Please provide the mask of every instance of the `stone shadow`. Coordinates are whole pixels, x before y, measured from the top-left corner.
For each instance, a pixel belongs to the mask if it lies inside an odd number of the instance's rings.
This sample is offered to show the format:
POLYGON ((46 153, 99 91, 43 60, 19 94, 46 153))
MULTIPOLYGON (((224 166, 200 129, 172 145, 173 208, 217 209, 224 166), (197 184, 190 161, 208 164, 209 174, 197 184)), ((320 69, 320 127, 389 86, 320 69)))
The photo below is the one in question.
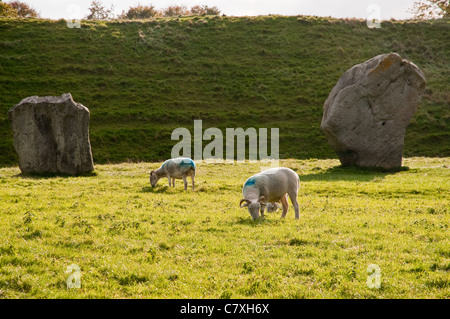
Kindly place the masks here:
POLYGON ((49 172, 43 173, 21 173, 11 176, 16 178, 31 179, 42 179, 61 178, 82 177, 95 177, 99 175, 94 171, 92 172, 82 173, 73 175, 64 173, 47 173, 49 172))
POLYGON ((403 167, 392 169, 369 168, 365 168, 356 166, 346 166, 340 165, 338 166, 332 167, 324 170, 320 168, 316 168, 317 173, 313 173, 304 175, 299 174, 300 182, 317 181, 371 181, 377 178, 383 178, 388 175, 392 175, 404 171, 408 171, 410 167, 403 167))

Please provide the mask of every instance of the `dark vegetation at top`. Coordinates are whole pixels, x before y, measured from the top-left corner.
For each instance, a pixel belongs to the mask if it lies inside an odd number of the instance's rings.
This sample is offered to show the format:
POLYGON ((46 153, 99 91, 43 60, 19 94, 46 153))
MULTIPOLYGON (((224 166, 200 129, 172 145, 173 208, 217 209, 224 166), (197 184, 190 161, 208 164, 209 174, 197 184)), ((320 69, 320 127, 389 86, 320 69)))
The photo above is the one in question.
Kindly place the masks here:
POLYGON ((0 19, 0 165, 17 164, 7 111, 27 96, 59 95, 70 92, 76 100, 91 110, 90 136, 95 163, 166 160, 177 141, 171 141, 171 131, 179 126, 193 130, 193 119, 203 119, 203 130, 209 127, 225 128, 248 127, 278 127, 280 131, 280 158, 336 158, 320 129, 323 103, 341 75, 352 66, 382 53, 395 52, 418 65, 424 72, 428 82, 424 98, 406 133, 404 156, 450 156, 450 83, 449 79, 450 69, 450 25, 448 20, 416 21, 384 21, 379 29, 369 29, 363 20, 341 20, 329 18, 268 16, 254 17, 190 16, 186 17, 123 21, 81 21, 81 28, 69 28, 64 20, 56 21, 40 19, 0 19))
POLYGON ((36 10, 27 4, 20 1, 13 1, 6 3, 1 0, 0 1, 0 17, 21 18, 39 18, 39 15, 36 10))

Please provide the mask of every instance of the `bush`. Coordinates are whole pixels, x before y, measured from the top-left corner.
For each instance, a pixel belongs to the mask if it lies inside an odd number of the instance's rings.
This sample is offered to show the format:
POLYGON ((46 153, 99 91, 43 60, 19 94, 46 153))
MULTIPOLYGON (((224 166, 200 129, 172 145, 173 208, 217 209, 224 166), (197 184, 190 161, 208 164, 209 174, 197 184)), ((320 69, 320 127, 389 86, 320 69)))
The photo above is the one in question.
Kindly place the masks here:
POLYGON ((19 1, 12 1, 14 2, 10 2, 9 5, 16 10, 17 14, 18 17, 27 18, 36 18, 39 16, 38 15, 35 9, 34 9, 25 3, 23 3, 19 1))
POLYGON ((86 16, 86 19, 93 20, 103 20, 112 19, 114 16, 114 12, 113 14, 114 9, 111 5, 110 9, 106 9, 103 5, 100 0, 95 0, 91 2, 91 5, 89 9, 90 13, 90 14, 86 16))
POLYGON ((129 8, 128 11, 122 11, 122 14, 117 18, 122 19, 146 19, 154 17, 162 16, 167 17, 174 17, 192 15, 220 15, 220 10, 216 6, 212 7, 208 7, 207 5, 198 5, 194 6, 189 10, 186 6, 182 5, 181 6, 177 5, 170 6, 160 11, 155 9, 153 5, 148 6, 144 6, 139 4, 138 6, 129 8))
POLYGON ((170 6, 165 9, 164 9, 163 13, 165 17, 169 17, 182 16, 190 15, 191 13, 187 8, 186 6, 170 6))
POLYGON ((414 5, 410 12, 413 13, 416 19, 427 19, 446 18, 450 18, 450 7, 449 0, 422 0, 414 3, 414 5))
POLYGON ((0 17, 9 17, 13 18, 18 16, 17 12, 10 4, 6 3, 4 3, 0 1, 0 17))
POLYGON ((198 5, 197 6, 191 7, 190 12, 194 15, 218 15, 220 14, 220 10, 215 6, 213 7, 209 7, 206 5, 201 5, 203 6, 198 5))
POLYGON ((134 7, 130 7, 127 12, 123 11, 122 10, 122 14, 118 17, 121 19, 146 19, 158 16, 162 15, 161 14, 158 10, 156 10, 154 6, 150 5, 151 6, 144 6, 139 4, 138 6, 134 7))

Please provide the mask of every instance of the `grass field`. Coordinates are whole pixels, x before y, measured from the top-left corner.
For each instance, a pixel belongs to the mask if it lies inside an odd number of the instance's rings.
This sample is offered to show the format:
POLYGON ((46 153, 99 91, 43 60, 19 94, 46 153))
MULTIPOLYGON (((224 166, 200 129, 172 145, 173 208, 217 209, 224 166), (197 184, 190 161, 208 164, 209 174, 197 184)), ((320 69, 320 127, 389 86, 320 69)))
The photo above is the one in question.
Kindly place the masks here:
POLYGON ((238 207, 242 185, 246 178, 260 170, 260 164, 198 164, 196 189, 183 191, 182 181, 170 189, 164 179, 153 189, 149 184, 148 173, 160 163, 131 163, 96 165, 95 174, 80 177, 22 176, 18 167, 0 168, 0 298, 450 298, 450 192, 450 158, 416 158, 404 158, 404 168, 396 172, 383 172, 341 167, 337 160, 284 160, 280 163, 295 170, 300 176, 301 184, 299 193, 300 219, 295 221, 292 204, 285 220, 280 220, 280 211, 253 222, 247 211, 238 207), (81 288, 68 288, 66 269, 73 264, 80 266, 81 288), (367 267, 371 264, 379 265, 381 273, 381 288, 369 288, 367 267))
POLYGON ((450 156, 448 141, 450 137, 450 62, 450 20, 420 21, 384 21, 379 29, 369 29, 364 20, 338 19, 302 16, 218 17, 163 18, 139 21, 82 21, 80 29, 67 27, 67 22, 38 19, 0 19, 0 165, 17 165, 18 159, 13 146, 11 124, 7 118, 7 111, 27 96, 59 95, 70 92, 75 100, 91 110, 90 135, 95 163, 117 163, 129 160, 151 162, 169 159, 172 146, 177 142, 170 139, 172 130, 179 127, 193 128, 193 119, 202 119, 204 128, 264 127, 280 129, 280 158, 335 158, 320 128, 323 104, 341 75, 352 66, 384 53, 396 52, 422 69, 427 79, 427 87, 422 102, 406 132, 404 156, 450 156))

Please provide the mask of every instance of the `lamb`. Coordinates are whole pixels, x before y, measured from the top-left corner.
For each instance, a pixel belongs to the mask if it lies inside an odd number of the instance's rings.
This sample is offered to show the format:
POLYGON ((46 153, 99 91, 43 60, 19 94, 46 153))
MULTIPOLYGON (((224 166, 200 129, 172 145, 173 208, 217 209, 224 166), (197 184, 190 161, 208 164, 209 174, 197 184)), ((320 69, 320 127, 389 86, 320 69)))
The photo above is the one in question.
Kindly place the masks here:
POLYGON ((274 203, 268 202, 266 205, 266 210, 268 213, 272 213, 277 211, 280 207, 280 203, 278 202, 272 202, 274 203))
POLYGON ((188 183, 187 180, 187 176, 190 176, 192 181, 192 189, 195 189, 194 182, 195 175, 196 171, 196 165, 192 159, 183 157, 178 158, 166 160, 161 167, 155 170, 151 171, 150 176, 150 182, 152 187, 155 187, 159 179, 163 177, 167 177, 169 182, 169 187, 171 186, 175 187, 175 179, 183 179, 184 185, 184 190, 187 190, 188 183))
POLYGON ((297 200, 299 185, 300 181, 298 175, 291 169, 283 167, 279 167, 269 169, 252 176, 246 180, 243 186, 243 193, 244 199, 240 200, 240 208, 247 207, 250 214, 253 220, 259 218, 259 214, 264 217, 264 210, 267 203, 273 203, 281 201, 282 207, 282 219, 286 216, 288 209, 288 202, 287 197, 288 195, 294 207, 295 213, 295 219, 299 219, 299 205, 297 200))

